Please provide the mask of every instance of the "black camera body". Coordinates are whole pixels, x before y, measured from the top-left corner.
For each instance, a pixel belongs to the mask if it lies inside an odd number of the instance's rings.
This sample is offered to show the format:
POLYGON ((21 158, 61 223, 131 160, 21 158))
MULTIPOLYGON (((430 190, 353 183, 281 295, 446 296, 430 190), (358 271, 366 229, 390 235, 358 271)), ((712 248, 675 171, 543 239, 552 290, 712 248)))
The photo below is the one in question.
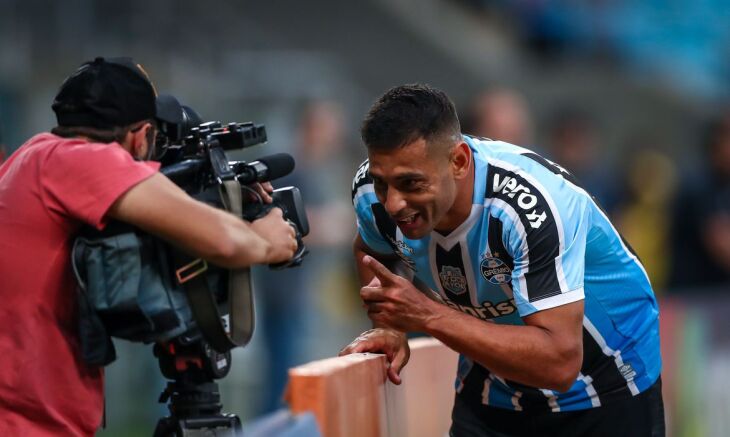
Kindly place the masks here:
MULTIPOLYGON (((302 240, 310 231, 299 188, 287 187, 274 190, 271 204, 264 203, 256 190, 249 186, 255 183, 263 183, 289 174, 294 168, 295 163, 290 155, 281 153, 267 156, 253 162, 229 161, 225 152, 229 150, 236 150, 264 143, 267 139, 265 127, 250 122, 222 124, 216 120, 189 127, 162 126, 162 131, 188 133, 175 142, 174 137, 163 149, 161 172, 195 198, 218 208, 227 210, 247 221, 253 221, 264 216, 273 208, 281 208, 284 217, 294 229, 298 244, 295 254, 290 260, 270 266, 275 269, 299 266, 308 252, 302 240)), ((252 337, 254 313, 251 284, 247 269, 228 270, 207 266, 206 279, 180 280, 188 276, 186 272, 176 271, 178 282, 186 288, 197 288, 193 293, 188 293, 192 311, 205 339, 215 351, 223 353, 235 346, 244 346, 252 337), (211 305, 201 301, 194 302, 192 296, 211 295, 215 298, 219 312, 200 310, 211 305), (218 286, 210 287, 211 282, 218 286)), ((198 267, 196 261, 178 253, 177 266, 189 267, 194 273, 198 267)), ((187 110, 183 107, 184 116, 187 110)))
MULTIPOLYGON (((183 435, 202 430, 211 435, 229 435, 229 431, 240 434, 242 430, 238 416, 221 412, 220 396, 213 380, 224 377, 230 368, 230 348, 247 344, 253 334, 254 312, 252 288, 248 269, 227 270, 214 268, 209 271, 201 270, 199 260, 191 260, 178 252, 174 257, 176 264, 192 270, 191 280, 182 281, 181 269, 176 270, 177 281, 186 289, 189 304, 199 330, 192 330, 193 336, 179 336, 171 342, 155 345, 155 352, 163 374, 172 380, 160 396, 161 403, 169 400, 170 416, 159 420, 154 436, 183 435), (207 287, 215 283, 214 292, 207 287), (202 275, 194 273, 204 271, 202 275)), ((284 217, 294 228, 298 244, 296 253, 289 261, 269 267, 280 268, 299 266, 307 251, 301 239, 310 231, 300 192, 296 187, 280 188, 272 193, 272 204, 264 203, 257 191, 248 186, 253 183, 267 182, 290 173, 294 167, 294 158, 285 154, 272 155, 253 162, 229 161, 224 150, 238 149, 266 142, 265 126, 251 123, 231 123, 225 126, 217 122, 199 123, 194 112, 183 105, 183 120, 191 120, 190 134, 186 135, 186 126, 161 126, 162 130, 182 137, 168 136, 172 143, 163 148, 161 172, 195 198, 233 213, 248 221, 253 221, 264 216, 274 207, 281 208, 284 217)))
MULTIPOLYGON (((83 313, 81 324, 83 353, 90 364, 105 365, 116 359, 109 336, 143 343, 175 341, 182 344, 191 344, 203 339, 215 352, 225 353, 234 347, 246 345, 252 336, 254 325, 253 293, 248 269, 223 269, 191 256, 168 244, 127 224, 113 222, 103 231, 85 228, 74 244, 73 263, 80 288, 79 298, 83 313)), ((267 205, 249 184, 268 181, 289 174, 294 169, 294 159, 285 154, 275 154, 249 163, 242 161, 228 161, 225 151, 263 143, 267 139, 264 126, 251 123, 231 123, 225 126, 218 122, 209 122, 187 127, 163 125, 161 131, 170 135, 158 158, 163 165, 161 172, 195 198, 217 208, 224 209, 245 220, 254 221, 275 207, 281 208, 284 216, 296 231, 298 248, 293 258, 272 268, 294 267, 300 264, 307 251, 302 241, 309 229, 299 190, 295 187, 287 187, 272 192, 273 202, 267 205)))
MULTIPOLYGON (((264 204, 259 197, 246 186, 253 183, 266 182, 287 175, 294 169, 294 160, 290 155, 281 153, 268 156, 249 163, 242 161, 229 161, 225 154, 225 150, 237 150, 263 143, 267 140, 265 127, 250 122, 222 124, 216 121, 210 121, 188 129, 190 134, 180 139, 179 144, 166 145, 160 160, 162 164, 161 172, 192 196, 219 208, 223 206, 217 202, 217 188, 227 181, 235 180, 245 189, 254 195, 243 201, 242 218, 249 222, 262 217, 274 206, 282 209, 284 218, 292 224, 297 236, 298 248, 293 258, 289 261, 272 266, 272 268, 294 267, 300 264, 307 251, 301 239, 310 231, 299 188, 287 187, 275 190, 272 194, 273 204, 264 204)), ((179 131, 175 128, 163 127, 163 131, 179 131)))

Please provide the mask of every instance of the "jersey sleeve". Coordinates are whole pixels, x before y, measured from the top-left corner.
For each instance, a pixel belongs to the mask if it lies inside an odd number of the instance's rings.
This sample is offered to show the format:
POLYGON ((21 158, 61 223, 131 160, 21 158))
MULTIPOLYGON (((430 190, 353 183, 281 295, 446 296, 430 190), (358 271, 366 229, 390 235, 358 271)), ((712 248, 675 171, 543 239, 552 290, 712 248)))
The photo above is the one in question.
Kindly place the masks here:
POLYGON ((584 293, 585 250, 591 210, 588 206, 589 197, 558 176, 543 170, 528 173, 522 169, 508 163, 496 163, 489 168, 488 187, 493 214, 503 225, 501 234, 504 247, 513 261, 511 281, 515 302, 521 317, 583 299, 584 293))
POLYGON ((57 148, 46 160, 43 164, 41 179, 44 201, 51 213, 74 218, 101 229, 106 225, 105 214, 114 202, 133 186, 154 174, 159 168, 159 163, 135 161, 129 153, 116 144, 80 143, 67 144, 57 148))
POLYGON ((352 187, 352 200, 356 215, 358 233, 363 241, 369 248, 378 253, 385 254, 391 254, 394 252, 391 245, 383 236, 390 234, 390 229, 383 229, 382 233, 379 227, 389 227, 390 223, 384 223, 390 220, 383 216, 384 209, 378 201, 374 192, 372 179, 368 174, 369 162, 365 161, 360 166, 353 180, 352 187))

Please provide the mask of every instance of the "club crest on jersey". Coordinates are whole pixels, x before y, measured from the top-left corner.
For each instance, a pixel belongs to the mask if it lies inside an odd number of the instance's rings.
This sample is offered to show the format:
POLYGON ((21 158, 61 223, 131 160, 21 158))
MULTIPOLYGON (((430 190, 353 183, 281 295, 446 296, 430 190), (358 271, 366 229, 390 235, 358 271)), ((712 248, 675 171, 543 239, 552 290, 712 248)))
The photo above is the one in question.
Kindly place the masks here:
POLYGON ((443 288, 454 294, 459 295, 465 293, 467 290, 467 284, 466 279, 460 268, 449 266, 442 266, 441 271, 439 274, 440 280, 443 288))
POLYGON ((506 284, 510 282, 512 278, 511 275, 512 271, 506 263, 500 259, 495 257, 484 257, 480 264, 480 270, 484 279, 495 285, 506 284))

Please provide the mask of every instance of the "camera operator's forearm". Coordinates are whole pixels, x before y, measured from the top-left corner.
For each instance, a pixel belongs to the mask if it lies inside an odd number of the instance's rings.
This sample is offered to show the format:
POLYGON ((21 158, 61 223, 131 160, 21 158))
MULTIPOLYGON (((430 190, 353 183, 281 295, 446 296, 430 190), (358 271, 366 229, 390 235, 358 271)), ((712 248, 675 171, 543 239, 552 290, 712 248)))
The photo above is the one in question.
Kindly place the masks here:
POLYGON ((270 243, 254 232, 249 224, 227 212, 213 208, 192 198, 161 174, 156 174, 131 188, 113 204, 107 214, 108 216, 134 225, 145 231, 163 238, 187 251, 224 267, 243 267, 258 263, 266 263, 271 250, 270 243))
POLYGON ((254 231, 250 224, 230 214, 220 210, 215 210, 216 213, 222 214, 220 226, 221 235, 230 246, 217 247, 218 252, 206 254, 199 253, 200 256, 218 265, 229 268, 244 267, 256 264, 267 264, 272 262, 271 256, 273 248, 271 243, 254 231))

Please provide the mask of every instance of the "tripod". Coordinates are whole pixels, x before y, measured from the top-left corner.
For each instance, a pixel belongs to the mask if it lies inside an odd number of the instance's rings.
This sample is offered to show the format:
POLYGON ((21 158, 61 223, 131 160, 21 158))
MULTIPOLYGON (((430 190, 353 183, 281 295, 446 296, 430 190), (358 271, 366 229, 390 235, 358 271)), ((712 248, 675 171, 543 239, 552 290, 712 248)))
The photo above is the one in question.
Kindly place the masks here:
POLYGON ((231 368, 231 352, 223 354, 216 352, 201 338, 188 343, 177 339, 169 343, 155 345, 154 354, 158 358, 161 371, 166 378, 172 379, 160 395, 159 403, 167 402, 170 415, 159 420, 154 433, 154 437, 233 437, 242 435, 241 421, 235 414, 221 413, 222 406, 217 384, 212 380, 224 377, 231 368))

